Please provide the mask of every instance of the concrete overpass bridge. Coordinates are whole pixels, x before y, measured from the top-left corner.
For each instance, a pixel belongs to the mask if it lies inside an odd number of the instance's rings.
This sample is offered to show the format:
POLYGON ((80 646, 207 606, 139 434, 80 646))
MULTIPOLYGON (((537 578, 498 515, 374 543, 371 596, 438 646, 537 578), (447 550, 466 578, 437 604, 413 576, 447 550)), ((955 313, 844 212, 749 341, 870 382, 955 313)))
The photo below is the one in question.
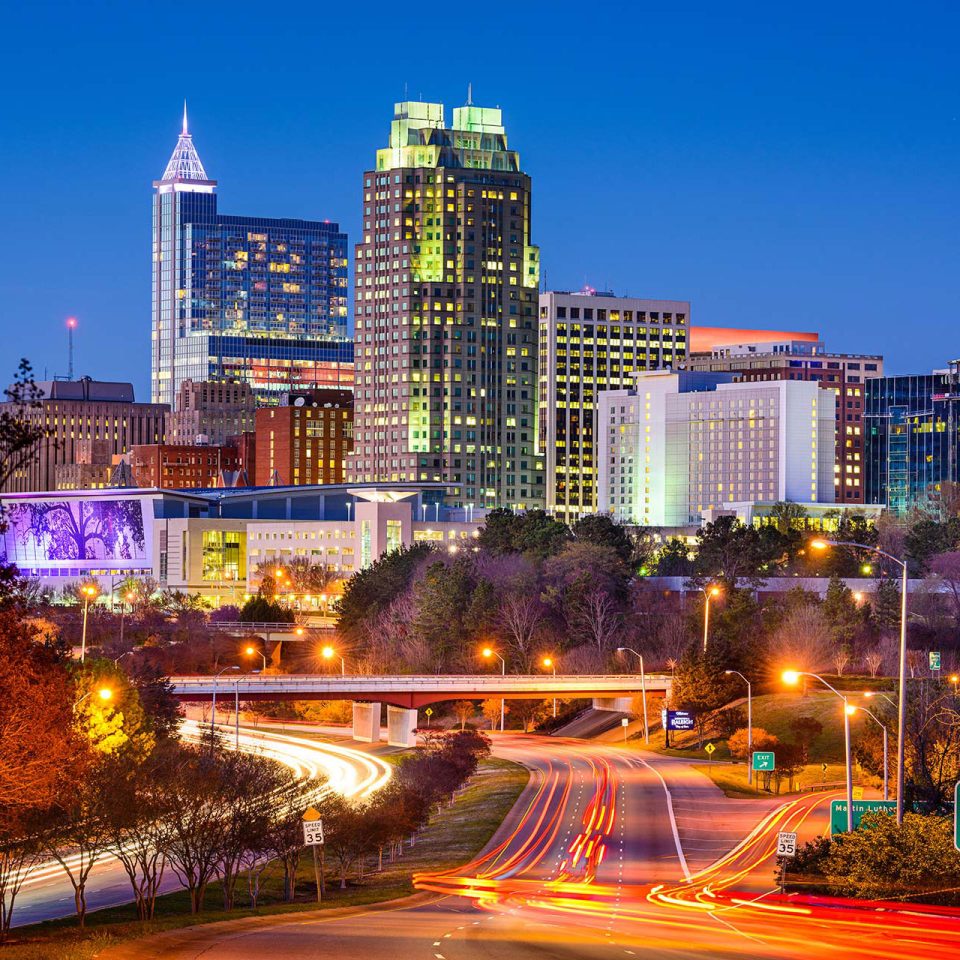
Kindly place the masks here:
MULTIPOLYGON (((447 700, 581 698, 591 698, 595 709, 629 712, 633 695, 641 692, 640 675, 410 675, 376 676, 370 675, 259 674, 217 678, 207 676, 175 676, 170 678, 175 696, 189 702, 211 700, 216 689, 218 696, 234 694, 244 701, 271 700, 353 700, 353 737, 365 742, 379 742, 381 706, 387 704, 388 743, 401 746, 414 746, 418 708, 447 700)), ((647 694, 671 695, 671 676, 666 674, 645 674, 644 684, 647 694)))

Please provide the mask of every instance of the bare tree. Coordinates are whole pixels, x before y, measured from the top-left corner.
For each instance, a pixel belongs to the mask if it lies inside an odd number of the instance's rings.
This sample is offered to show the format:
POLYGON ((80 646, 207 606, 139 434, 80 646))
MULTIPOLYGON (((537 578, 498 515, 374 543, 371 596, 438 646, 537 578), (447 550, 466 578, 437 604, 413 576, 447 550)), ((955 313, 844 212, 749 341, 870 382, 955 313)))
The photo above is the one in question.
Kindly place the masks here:
POLYGON ((849 651, 842 647, 835 650, 833 658, 833 664, 836 669, 837 677, 842 676, 844 671, 850 662, 851 658, 849 651))
POLYGON ((0 842, 0 942, 5 941, 10 931, 16 898, 31 869, 44 858, 44 851, 34 836, 19 835, 18 824, 6 839, 0 842))
POLYGON ((511 591, 504 597, 499 606, 497 614, 497 622, 506 635, 507 641, 513 653, 512 659, 519 665, 524 673, 532 673, 535 640, 540 626, 544 618, 545 610, 538 596, 533 593, 511 591))
POLYGON ((41 442, 50 435, 39 414, 43 392, 34 382, 31 364, 25 359, 21 359, 13 384, 4 391, 6 402, 0 405, 0 489, 4 488, 11 477, 33 459, 41 442))
POLYGON ((454 715, 459 722, 461 731, 465 728, 465 724, 475 716, 475 707, 473 702, 469 700, 457 700, 454 706, 454 715))
POLYGON ((872 678, 876 678, 884 661, 884 654, 878 649, 868 652, 864 657, 864 662, 872 678))
POLYGON ((834 646, 829 627, 819 606, 814 604, 802 604, 789 611, 771 638, 771 651, 778 661, 804 670, 815 671, 829 665, 833 658, 834 646))
POLYGON ((615 645, 621 629, 622 617, 613 598, 606 591, 595 589, 586 594, 578 605, 577 614, 578 625, 583 629, 594 648, 602 655, 607 654, 615 645))

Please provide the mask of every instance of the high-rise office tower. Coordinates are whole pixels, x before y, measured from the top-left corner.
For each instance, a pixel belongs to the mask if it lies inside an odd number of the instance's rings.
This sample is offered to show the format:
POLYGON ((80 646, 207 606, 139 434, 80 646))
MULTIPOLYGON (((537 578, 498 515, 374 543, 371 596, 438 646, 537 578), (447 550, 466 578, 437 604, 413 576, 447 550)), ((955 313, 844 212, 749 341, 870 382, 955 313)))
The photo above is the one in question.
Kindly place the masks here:
POLYGON ((686 357, 690 301, 655 300, 620 297, 588 287, 577 293, 549 292, 539 295, 539 415, 540 445, 546 457, 546 506, 562 520, 571 521, 597 510, 596 412, 598 392, 633 387, 636 372, 677 366, 686 357))
POLYGON ((152 399, 172 405, 183 380, 249 382, 259 404, 275 403, 294 386, 351 387, 353 345, 346 335, 347 305, 347 240, 336 223, 222 215, 217 212, 216 182, 207 176, 188 129, 185 109, 181 135, 161 179, 154 182, 153 210, 152 353, 152 399))
POLYGON ((452 493, 468 505, 532 507, 544 506, 544 462, 537 445, 537 313, 539 250, 531 242, 531 180, 520 168, 519 154, 509 150, 500 110, 469 105, 454 110, 452 126, 447 128, 441 103, 396 103, 388 147, 377 151, 376 168, 363 174, 363 238, 356 246, 355 333, 356 354, 355 447, 347 472, 352 481, 449 481, 452 493))

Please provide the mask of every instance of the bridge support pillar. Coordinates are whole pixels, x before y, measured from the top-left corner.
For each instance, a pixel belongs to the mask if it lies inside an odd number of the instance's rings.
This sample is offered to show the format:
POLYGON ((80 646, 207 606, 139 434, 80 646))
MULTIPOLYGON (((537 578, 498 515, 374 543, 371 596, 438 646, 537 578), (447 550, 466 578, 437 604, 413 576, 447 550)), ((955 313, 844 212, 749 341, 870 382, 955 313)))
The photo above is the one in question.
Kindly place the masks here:
POLYGON ((630 713, 632 706, 632 697, 603 697, 593 699, 593 709, 597 710, 619 712, 630 713))
POLYGON ((416 745, 415 731, 417 726, 417 710, 388 705, 387 712, 388 743, 393 746, 409 748, 416 745))
POLYGON ((354 740, 369 743, 376 743, 380 741, 380 730, 381 706, 379 702, 374 703, 354 701, 352 706, 353 710, 353 722, 352 735, 354 740))

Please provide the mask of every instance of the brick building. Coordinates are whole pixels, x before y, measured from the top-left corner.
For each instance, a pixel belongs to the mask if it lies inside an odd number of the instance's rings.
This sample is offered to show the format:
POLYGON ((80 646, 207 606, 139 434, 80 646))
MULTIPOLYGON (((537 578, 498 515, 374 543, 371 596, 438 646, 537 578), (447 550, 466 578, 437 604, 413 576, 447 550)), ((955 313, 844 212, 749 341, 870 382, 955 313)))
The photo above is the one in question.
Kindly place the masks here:
POLYGON ((131 468, 135 486, 145 488, 174 489, 202 489, 236 486, 240 467, 239 451, 236 446, 214 446, 152 444, 134 446, 131 456, 131 468))

